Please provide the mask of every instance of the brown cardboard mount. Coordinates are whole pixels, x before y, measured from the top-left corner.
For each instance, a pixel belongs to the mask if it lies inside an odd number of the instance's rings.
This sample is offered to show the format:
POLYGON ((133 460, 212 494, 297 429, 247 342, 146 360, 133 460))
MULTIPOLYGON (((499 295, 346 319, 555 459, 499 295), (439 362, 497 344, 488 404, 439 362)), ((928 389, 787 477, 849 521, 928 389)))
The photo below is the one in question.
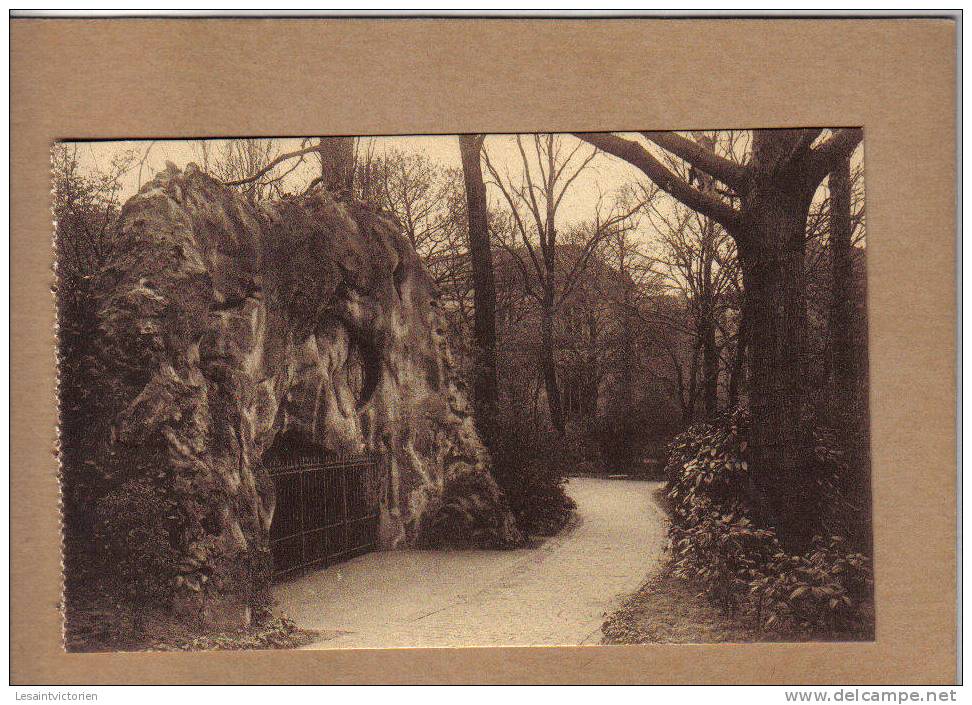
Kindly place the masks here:
POLYGON ((945 683, 956 681, 956 82, 956 25, 952 19, 775 20, 225 19, 11 20, 11 547, 11 680, 14 684, 231 683, 945 683), (132 138, 727 128, 834 125, 865 127, 877 621, 875 643, 642 646, 289 652, 65 654, 61 646, 58 492, 54 452, 56 416, 49 165, 49 145, 56 138, 132 138))

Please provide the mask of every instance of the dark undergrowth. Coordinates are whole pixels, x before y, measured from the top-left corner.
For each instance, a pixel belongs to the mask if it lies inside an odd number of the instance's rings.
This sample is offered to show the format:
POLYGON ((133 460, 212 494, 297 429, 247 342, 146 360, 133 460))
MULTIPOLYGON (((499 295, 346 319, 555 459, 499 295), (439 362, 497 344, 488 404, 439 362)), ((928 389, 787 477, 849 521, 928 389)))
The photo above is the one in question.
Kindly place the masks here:
POLYGON ((103 587, 86 591, 67 600, 64 611, 64 649, 69 652, 141 651, 203 651, 226 650, 293 649, 312 643, 320 636, 316 632, 300 628, 287 618, 273 614, 268 610, 255 616, 250 626, 238 629, 218 630, 201 633, 195 624, 178 624, 161 611, 137 609, 120 601, 103 587))
POLYGON ((673 441, 667 469, 668 483, 655 498, 670 516, 669 561, 662 571, 625 602, 603 625, 605 643, 765 641, 861 641, 874 639, 873 575, 870 558, 853 539, 858 520, 842 491, 849 468, 831 433, 821 428, 814 428, 813 496, 814 538, 806 549, 789 549, 772 528, 758 524, 746 490, 751 484, 751 458, 747 452, 750 418, 743 410, 714 423, 694 425, 673 441))
POLYGON ((149 643, 145 650, 156 651, 191 651, 244 650, 295 649, 311 643, 318 638, 318 633, 299 628, 290 620, 284 617, 272 617, 259 624, 243 629, 215 632, 203 635, 166 634, 158 636, 149 643))
POLYGON ((813 425, 814 451, 805 468, 810 489, 799 510, 811 524, 803 529, 812 539, 808 545, 793 546, 771 526, 760 523, 748 489, 754 484, 749 440, 751 417, 742 409, 716 423, 696 424, 673 441, 668 467, 668 495, 672 502, 672 524, 669 533, 674 575, 701 586, 703 593, 728 613, 750 622, 760 631, 822 633, 867 635, 873 633, 873 575, 870 557, 851 539, 861 510, 848 502, 842 488, 851 470, 831 431, 813 425))
POLYGON ((504 419, 492 450, 493 474, 504 495, 519 530, 526 539, 555 535, 565 528, 572 519, 576 505, 565 489, 568 475, 577 469, 579 462, 576 454, 552 433, 541 433, 511 419, 504 419))
POLYGON ((670 562, 661 572, 625 600, 621 607, 609 616, 602 626, 603 644, 691 643, 799 642, 818 641, 869 641, 874 639, 873 628, 837 631, 829 629, 779 628, 762 628, 737 614, 730 614, 703 594, 703 585, 674 575, 670 562))

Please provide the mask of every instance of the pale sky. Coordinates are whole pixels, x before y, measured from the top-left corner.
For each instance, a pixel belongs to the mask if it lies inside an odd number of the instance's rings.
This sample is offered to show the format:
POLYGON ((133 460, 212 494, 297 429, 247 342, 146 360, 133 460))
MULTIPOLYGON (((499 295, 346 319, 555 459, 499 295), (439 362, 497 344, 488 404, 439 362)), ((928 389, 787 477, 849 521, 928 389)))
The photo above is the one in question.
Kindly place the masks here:
MULTIPOLYGON (((123 179, 121 198, 123 202, 136 193, 140 186, 148 181, 170 161, 181 169, 193 161, 202 166, 202 140, 128 141, 79 142, 77 155, 82 172, 107 166, 114 157, 130 149, 145 157, 142 165, 137 164, 123 179)), ((558 211, 558 230, 565 231, 571 224, 592 219, 599 199, 603 196, 602 211, 610 210, 613 194, 628 185, 649 183, 647 177, 630 164, 609 155, 599 154, 582 174, 573 182, 558 211)), ((388 150, 422 154, 445 168, 461 168, 458 140, 455 135, 431 136, 401 136, 360 138, 371 142, 376 156, 388 150)), ((488 135, 485 142, 485 148, 493 164, 503 176, 508 170, 518 182, 523 164, 513 135, 488 135)), ((288 177, 296 190, 309 182, 318 173, 312 159, 288 177)), ((659 238, 646 218, 641 218, 636 233, 652 252, 659 238)), ((301 138, 275 139, 279 153, 300 149, 301 138)), ((488 185, 490 205, 504 210, 508 208, 498 189, 488 185)), ((524 135, 524 146, 533 168, 535 160, 531 135, 524 135)), ((579 141, 571 135, 562 135, 563 147, 568 154, 579 141)), ((574 159, 575 164, 594 149, 585 143, 574 159)), ((664 194, 659 194, 663 211, 670 209, 672 199, 664 194)), ((227 140, 207 140, 212 149, 225 144, 227 140)), ((859 147, 854 156, 855 166, 862 158, 863 148, 859 147)), ((624 135, 643 142, 646 146, 650 144, 635 135, 624 135)), ((484 163, 484 174, 488 183, 490 178, 484 163)), ((289 167, 284 164, 277 168, 282 171, 289 167)))
MULTIPOLYGON (((109 164, 114 156, 132 148, 148 156, 139 176, 138 165, 125 176, 122 197, 123 201, 137 192, 140 180, 143 185, 169 161, 181 168, 192 162, 202 165, 201 140, 161 140, 157 141, 112 141, 79 143, 78 158, 83 171, 109 164)), ((600 154, 572 185, 559 211, 564 224, 592 217, 598 197, 598 188, 604 195, 606 204, 611 193, 629 183, 646 179, 636 168, 611 156, 600 154)), ((372 137, 361 139, 373 141, 376 155, 393 148, 407 153, 421 153, 446 168, 461 168, 457 136, 452 135, 436 136, 372 137)), ((518 174, 521 162, 514 136, 491 135, 486 138, 486 151, 501 174, 508 165, 512 174, 518 174)), ((300 149, 300 138, 277 139, 280 153, 300 149)), ((313 166, 308 164, 308 170, 301 174, 299 170, 292 175, 298 183, 307 183, 316 173, 313 166)), ((565 149, 572 149, 577 139, 564 135, 565 149)), ((226 140, 208 140, 211 146, 224 144, 226 140)), ((593 149, 585 145, 577 155, 589 153, 593 149)), ((531 144, 524 143, 530 157, 531 144)))
MULTIPOLYGON (((202 166, 202 140, 197 140, 127 141, 79 142, 77 156, 82 172, 107 166, 114 157, 128 150, 136 150, 139 155, 147 155, 141 168, 138 164, 123 178, 121 199, 123 203, 170 161, 181 169, 193 161, 202 166)), ((558 229, 564 230, 573 223, 592 219, 599 199, 603 196, 602 210, 605 215, 613 202, 612 194, 632 183, 647 183, 647 178, 633 166, 609 155, 599 154, 572 184, 558 211, 558 229)), ((372 141, 375 155, 380 155, 386 150, 397 150, 407 153, 421 153, 445 168, 461 168, 458 141, 455 135, 371 137, 361 139, 372 141)), ((512 135, 488 135, 484 146, 497 170, 505 176, 506 168, 518 180, 522 163, 515 139, 512 135)), ((306 184, 317 174, 314 164, 310 161, 291 175, 295 186, 306 184)), ((276 139, 280 153, 300 149, 301 138, 276 139)), ((489 186, 490 204, 506 210, 506 204, 498 190, 489 186)), ((579 141, 567 134, 561 138, 568 153, 579 141)), ((532 153, 532 136, 525 135, 524 146, 531 161, 536 161, 532 153)), ((572 163, 580 163, 582 155, 589 154, 594 148, 584 144, 572 163)), ((641 236, 650 241, 650 233, 644 231, 648 221, 643 219, 641 236)), ((210 147, 220 147, 226 140, 209 140, 210 147)), ((490 180, 484 164, 484 175, 490 180)), ((286 163, 278 169, 286 170, 286 163)))

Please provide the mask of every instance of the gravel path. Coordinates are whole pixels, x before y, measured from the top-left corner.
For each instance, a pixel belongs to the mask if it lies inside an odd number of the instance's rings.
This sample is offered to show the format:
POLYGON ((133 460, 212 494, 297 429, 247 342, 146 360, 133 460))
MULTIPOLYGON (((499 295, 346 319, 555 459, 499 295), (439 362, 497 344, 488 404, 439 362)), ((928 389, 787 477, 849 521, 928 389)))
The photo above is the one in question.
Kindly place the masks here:
POLYGON ((528 645, 571 645, 600 642, 603 617, 617 607, 621 598, 635 590, 662 565, 667 519, 650 495, 661 483, 610 479, 573 478, 567 489, 578 505, 576 524, 536 548, 507 551, 392 551, 372 553, 276 587, 275 596, 282 611, 302 627, 322 631, 322 640, 306 648, 353 648, 528 645))

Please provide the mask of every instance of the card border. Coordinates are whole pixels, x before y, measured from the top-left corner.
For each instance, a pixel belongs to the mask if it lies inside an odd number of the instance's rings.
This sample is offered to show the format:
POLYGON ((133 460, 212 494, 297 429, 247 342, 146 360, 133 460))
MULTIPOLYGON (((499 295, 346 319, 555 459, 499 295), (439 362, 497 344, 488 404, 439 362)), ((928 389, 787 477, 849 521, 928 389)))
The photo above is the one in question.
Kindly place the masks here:
POLYGON ((956 681, 956 21, 948 19, 244 19, 11 19, 10 454, 11 682, 17 684, 182 683, 948 683, 956 681), (859 125, 865 130, 877 619, 876 642, 832 644, 673 645, 157 654, 64 654, 61 644, 58 488, 56 479, 55 388, 49 153, 54 139, 668 129, 859 125))

